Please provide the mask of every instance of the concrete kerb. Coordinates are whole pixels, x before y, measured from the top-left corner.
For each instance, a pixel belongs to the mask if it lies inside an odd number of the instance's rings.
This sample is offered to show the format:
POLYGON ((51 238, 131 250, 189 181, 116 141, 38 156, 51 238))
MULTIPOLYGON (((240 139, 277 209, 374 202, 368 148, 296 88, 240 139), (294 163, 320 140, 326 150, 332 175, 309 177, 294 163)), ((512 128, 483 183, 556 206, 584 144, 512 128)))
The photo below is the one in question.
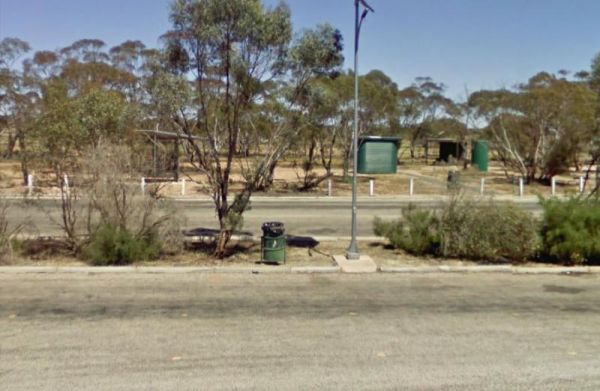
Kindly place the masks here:
MULTIPOLYGON (((0 274, 137 274, 189 274, 200 273, 207 274, 211 273, 236 274, 280 274, 284 273, 303 274, 336 273, 343 272, 339 266, 298 266, 294 267, 286 266, 216 267, 139 266, 109 267, 67 266, 2 266, 0 270, 0 274)), ((419 266, 391 267, 379 266, 376 272, 383 273, 412 274, 441 274, 462 273, 466 274, 473 273, 509 273, 517 275, 541 275, 545 274, 564 275, 600 274, 600 267, 524 267, 505 265, 459 266, 443 266, 419 266)))
POLYGON ((333 273, 341 271, 339 267, 329 266, 309 266, 297 267, 260 265, 262 266, 240 267, 187 267, 167 266, 163 267, 159 266, 142 266, 104 267, 82 266, 6 266, 0 267, 0 274, 192 274, 196 273, 251 274, 271 274, 294 273, 333 273))
POLYGON ((379 271, 385 273, 402 273, 409 274, 432 273, 510 273, 519 275, 536 274, 600 274, 600 267, 529 267, 505 265, 488 265, 466 266, 451 266, 444 265, 440 266, 408 267, 387 267, 383 266, 379 268, 379 271))

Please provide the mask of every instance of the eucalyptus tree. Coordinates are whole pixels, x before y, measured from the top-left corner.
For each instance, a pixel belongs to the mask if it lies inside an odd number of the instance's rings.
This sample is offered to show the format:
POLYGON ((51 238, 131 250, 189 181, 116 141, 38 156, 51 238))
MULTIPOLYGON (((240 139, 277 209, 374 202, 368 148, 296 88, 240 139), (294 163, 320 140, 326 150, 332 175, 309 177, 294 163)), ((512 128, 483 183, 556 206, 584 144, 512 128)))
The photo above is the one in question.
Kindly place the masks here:
POLYGON ((567 171, 571 164, 578 164, 577 157, 591 141, 596 127, 595 115, 598 103, 598 98, 585 83, 571 81, 542 71, 514 90, 481 91, 473 93, 470 98, 470 104, 477 109, 477 115, 485 120, 493 147, 504 164, 528 180, 536 180, 547 181, 553 176, 567 171))
POLYGON ((592 62, 591 71, 588 76, 590 81, 591 88, 595 91, 600 95, 600 53, 599 53, 593 58, 592 62))
POLYGON ((433 125, 438 119, 447 115, 451 110, 455 109, 454 102, 444 95, 446 87, 443 83, 435 82, 431 77, 418 77, 412 85, 400 91, 398 101, 399 118, 400 126, 406 134, 410 144, 410 151, 411 159, 416 158, 416 149, 417 145, 433 134, 433 125))
POLYGON ((340 33, 326 24, 302 33, 296 40, 292 40, 292 29, 289 9, 283 4, 268 9, 258 0, 178 0, 172 3, 170 16, 173 29, 164 35, 171 71, 182 80, 191 79, 192 96, 187 107, 172 113, 173 121, 187 138, 189 162, 200 172, 206 175, 219 222, 220 232, 216 248, 216 256, 223 257, 232 234, 242 223, 242 216, 258 183, 267 175, 271 166, 282 157, 296 137, 298 130, 293 126, 301 112, 298 99, 308 81, 314 76, 334 73, 342 62, 340 33), (245 120, 252 112, 253 105, 269 98, 265 94, 267 84, 277 84, 281 97, 275 100, 279 107, 274 113, 274 127, 262 147, 261 156, 254 158, 238 157, 240 126, 248 124, 245 120), (236 191, 232 201, 230 196, 235 167, 241 170, 241 190, 236 191))
POLYGON ((313 189, 332 175, 332 169, 334 154, 344 135, 344 106, 343 98, 337 88, 339 84, 337 79, 322 77, 312 81, 307 85, 306 92, 302 99, 304 108, 304 114, 297 125, 301 127, 301 139, 304 151, 301 167, 302 172, 299 190, 304 191, 313 189), (318 175, 315 169, 319 163, 324 170, 324 174, 318 175))
POLYGON ((21 163, 21 168, 24 184, 28 177, 26 130, 28 117, 31 111, 31 107, 35 102, 35 97, 27 87, 24 72, 15 66, 19 59, 31 50, 28 43, 17 38, 6 37, 0 43, 0 115, 3 120, 0 123, 0 133, 8 132, 8 145, 6 151, 2 154, 6 157, 12 157, 15 146, 18 141, 20 151, 19 156, 21 163))

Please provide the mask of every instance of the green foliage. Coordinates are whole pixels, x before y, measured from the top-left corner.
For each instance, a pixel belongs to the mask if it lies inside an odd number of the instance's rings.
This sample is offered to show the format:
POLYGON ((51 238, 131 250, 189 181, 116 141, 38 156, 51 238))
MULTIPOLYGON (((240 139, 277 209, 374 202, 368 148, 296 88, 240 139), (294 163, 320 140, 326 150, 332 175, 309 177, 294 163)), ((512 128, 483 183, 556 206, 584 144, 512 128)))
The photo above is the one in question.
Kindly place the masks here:
POLYGON ((509 260, 514 261, 522 261, 534 255, 537 247, 537 224, 532 215, 512 204, 500 204, 490 201, 470 201, 457 197, 448 202, 439 212, 417 209, 413 206, 402 210, 402 219, 387 222, 376 217, 374 224, 375 235, 386 237, 394 247, 416 255, 430 254, 437 256, 489 261, 509 260))
POLYGON ((599 100, 588 84, 569 80, 542 71, 514 90, 481 91, 471 94, 468 104, 474 108, 477 115, 488 123, 486 130, 492 146, 501 159, 511 168, 530 180, 539 179, 547 180, 554 175, 567 171, 569 167, 577 158, 577 154, 585 152, 597 128, 596 117, 599 100))
POLYGON ((161 244, 155 231, 150 233, 143 237, 138 237, 134 235, 127 230, 109 224, 105 224, 97 230, 85 252, 85 255, 92 265, 98 266, 113 265, 117 266, 130 264, 136 261, 155 258, 160 254, 161 248, 161 244))
POLYGON ((0 199, 0 263, 9 259, 15 250, 15 244, 18 243, 14 236, 21 230, 22 226, 14 226, 14 224, 10 224, 8 216, 8 203, 0 199))
POLYGON ((80 97, 75 101, 74 114, 77 119, 77 128, 70 131, 80 131, 84 145, 90 145, 97 146, 101 139, 117 143, 124 138, 122 131, 124 127, 125 115, 125 108, 123 100, 118 93, 97 89, 93 89, 80 97))
POLYGON ((292 71, 298 75, 304 73, 334 77, 338 75, 339 67, 343 64, 344 58, 342 53, 343 47, 343 40, 340 31, 327 24, 323 24, 312 30, 305 30, 300 38, 290 50, 290 60, 292 71))
POLYGON ((439 223, 438 219, 433 212, 426 210, 420 210, 410 204, 407 208, 402 209, 402 218, 397 220, 385 221, 376 217, 374 223, 374 231, 377 236, 386 237, 394 247, 416 255, 435 254, 439 248, 440 240, 438 229, 439 223))
POLYGON ((9 234, 8 227, 8 220, 6 211, 6 207, 0 207, 0 262, 4 261, 12 253, 11 238, 9 234))
POLYGON ((600 94, 600 53, 599 53, 593 58, 592 63, 592 67, 590 77, 590 83, 592 88, 599 94, 600 94))
POLYGON ((441 241, 440 254, 445 257, 451 257, 490 261, 506 260, 515 261, 523 261, 533 256, 537 248, 538 238, 538 226, 532 215, 511 203, 499 203, 485 200, 481 201, 471 201, 463 199, 459 196, 450 200, 443 208, 440 217, 440 233, 441 241))
POLYGON ((76 164, 80 155, 89 147, 96 147, 101 139, 114 142, 116 145, 125 139, 126 108, 125 103, 118 93, 96 89, 92 89, 81 95, 74 97, 70 96, 67 84, 60 80, 51 80, 43 86, 43 101, 40 115, 34 121, 32 134, 39 147, 39 163, 63 167, 76 164))
POLYGON ((600 198, 585 199, 581 198, 572 198, 568 200, 551 199, 542 200, 542 205, 544 209, 544 218, 542 232, 543 254, 561 262, 580 264, 587 263, 599 264, 600 260, 600 198))

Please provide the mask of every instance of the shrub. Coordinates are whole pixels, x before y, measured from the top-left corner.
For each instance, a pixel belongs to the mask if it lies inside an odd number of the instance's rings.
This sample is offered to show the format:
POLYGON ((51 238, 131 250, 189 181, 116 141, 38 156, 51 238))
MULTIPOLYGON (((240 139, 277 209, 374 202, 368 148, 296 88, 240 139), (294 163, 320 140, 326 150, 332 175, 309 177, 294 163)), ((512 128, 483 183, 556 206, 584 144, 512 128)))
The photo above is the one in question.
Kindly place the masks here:
POLYGON ((522 261, 534 255, 538 245, 538 225, 532 215, 512 204, 500 204, 492 201, 476 200, 467 200, 460 196, 455 196, 438 211, 420 210, 412 206, 403 210, 401 220, 386 221, 376 218, 374 224, 375 235, 386 237, 394 247, 416 255, 430 254, 438 256, 491 261, 507 260, 514 261, 522 261))
POLYGON ((20 225, 14 226, 14 224, 10 224, 8 216, 8 203, 4 201, 0 200, 0 263, 8 260, 12 256, 13 252, 13 246, 15 242, 15 237, 20 231, 24 227, 20 225))
POLYGON ((497 261, 501 260, 522 261, 532 257, 536 252, 538 240, 538 227, 537 223, 531 214, 510 203, 499 203, 489 200, 472 201, 457 197, 450 200, 441 211, 440 219, 441 255, 447 257, 453 257, 477 260, 497 261))
POLYGON ((544 211, 543 225, 541 232, 543 248, 543 255, 548 256, 557 261, 578 264, 588 263, 593 264, 600 264, 600 197, 587 199, 579 198, 572 198, 568 200, 549 199, 541 201, 544 211))
POLYGON ((58 184, 61 190, 60 204, 62 213, 59 220, 55 220, 65 233, 66 241, 72 253, 90 258, 94 264, 117 264, 128 262, 129 256, 121 260, 120 250, 125 246, 125 253, 134 255, 135 260, 141 257, 135 250, 132 240, 139 241, 152 238, 165 253, 177 253, 183 249, 183 238, 181 230, 182 218, 168 201, 160 198, 150 187, 145 195, 138 182, 139 172, 131 158, 132 152, 128 147, 101 142, 98 146, 87 151, 85 160, 82 164, 81 175, 77 186, 73 186, 67 191, 63 185, 61 175, 57 175, 58 184), (112 244, 108 243, 109 238, 117 241, 112 244), (97 257, 89 254, 102 254, 97 257), (105 262, 104 257, 110 258, 105 262))
POLYGON ((12 253, 11 244, 11 236, 9 231, 7 213, 6 206, 0 204, 0 262, 4 261, 12 253))
POLYGON ((110 265, 127 265, 139 260, 143 260, 157 257, 159 255, 161 248, 160 242, 156 234, 149 235, 145 237, 137 237, 125 229, 106 224, 97 230, 85 252, 87 257, 93 265, 97 266, 110 265))
POLYGON ((439 246, 440 241, 438 232, 438 219, 432 211, 419 210, 412 204, 402 210, 402 218, 390 221, 385 221, 376 217, 374 223, 374 231, 376 235, 386 237, 394 247, 416 255, 421 255, 435 253, 439 246))

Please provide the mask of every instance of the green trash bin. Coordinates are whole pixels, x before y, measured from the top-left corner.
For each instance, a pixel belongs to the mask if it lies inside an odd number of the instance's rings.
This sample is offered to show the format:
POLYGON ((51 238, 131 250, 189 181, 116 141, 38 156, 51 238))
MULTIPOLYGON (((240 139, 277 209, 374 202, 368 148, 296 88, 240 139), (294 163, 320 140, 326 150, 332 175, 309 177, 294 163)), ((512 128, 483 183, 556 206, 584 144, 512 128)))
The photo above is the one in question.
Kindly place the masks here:
POLYGON ((261 239, 261 261, 266 263, 281 264, 285 263, 286 237, 285 235, 284 224, 280 222, 264 222, 262 226, 263 235, 261 239))

